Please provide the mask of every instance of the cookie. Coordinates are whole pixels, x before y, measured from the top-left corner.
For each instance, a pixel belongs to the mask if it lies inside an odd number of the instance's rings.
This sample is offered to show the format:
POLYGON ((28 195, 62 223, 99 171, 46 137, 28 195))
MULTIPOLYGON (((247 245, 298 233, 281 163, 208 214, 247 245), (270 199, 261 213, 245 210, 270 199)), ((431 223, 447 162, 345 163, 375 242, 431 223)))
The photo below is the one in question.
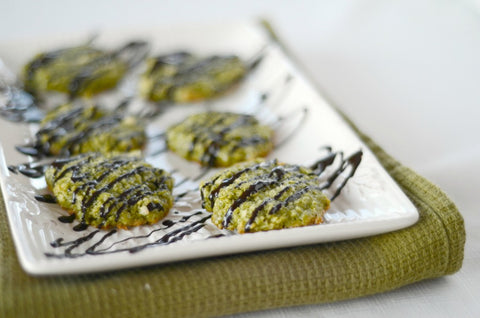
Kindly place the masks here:
POLYGON ((36 56, 24 66, 23 73, 24 88, 35 96, 50 91, 54 91, 68 94, 73 97, 78 96, 88 97, 115 87, 125 74, 128 68, 128 64, 113 52, 103 51, 87 45, 40 53, 36 56))
POLYGON ((243 78, 246 72, 246 67, 242 61, 236 56, 211 56, 206 58, 200 59, 187 52, 177 52, 172 54, 151 58, 147 62, 147 68, 141 79, 139 89, 142 96, 146 99, 155 102, 159 102, 163 101, 175 103, 182 103, 198 101, 213 98, 223 93, 243 78))
POLYGON ((129 156, 106 156, 90 153, 68 158, 56 160, 45 172, 45 178, 48 186, 60 206, 65 209, 84 225, 88 225, 104 229, 113 228, 124 228, 146 224, 153 224, 166 216, 173 203, 172 191, 173 185, 173 179, 166 171, 154 167, 138 158, 129 156))
POLYGON ((36 147, 41 150, 41 153, 48 155, 73 155, 88 152, 99 152, 103 153, 118 152, 127 152, 140 149, 146 144, 146 135, 143 123, 137 118, 133 116, 129 116, 122 112, 109 111, 98 106, 68 103, 60 106, 52 110, 46 114, 45 118, 41 121, 39 131, 35 134, 36 142, 36 147))
POLYGON ((250 160, 267 155, 273 148, 273 130, 269 127, 265 125, 261 125, 255 117, 250 115, 226 112, 206 112, 192 115, 181 122, 170 127, 167 131, 166 138, 169 149, 186 159, 198 162, 204 166, 216 167, 223 166, 229 166, 235 163, 243 161, 250 160))
POLYGON ((260 159, 252 162, 238 164, 216 174, 209 180, 203 182, 200 187, 203 205, 206 210, 212 213, 211 221, 221 229, 228 229, 239 233, 263 231, 304 226, 323 223, 323 217, 330 204, 330 200, 325 196, 319 186, 321 181, 311 170, 300 166, 280 163, 276 160, 265 161, 260 159))

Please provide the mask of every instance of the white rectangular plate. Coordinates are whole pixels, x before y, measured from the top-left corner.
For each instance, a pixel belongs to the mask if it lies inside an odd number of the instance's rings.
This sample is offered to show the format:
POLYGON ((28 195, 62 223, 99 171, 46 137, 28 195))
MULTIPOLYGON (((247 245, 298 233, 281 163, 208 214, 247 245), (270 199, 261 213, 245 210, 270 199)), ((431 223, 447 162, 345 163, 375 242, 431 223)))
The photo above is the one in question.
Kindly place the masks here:
MULTIPOLYGON (((134 30, 101 31, 94 44, 103 47, 117 47, 131 40, 142 39, 151 42, 151 55, 163 54, 182 49, 201 55, 222 54, 237 54, 247 61, 260 53, 264 55, 261 62, 236 89, 222 97, 209 102, 167 107, 162 115, 150 123, 147 128, 150 135, 155 135, 190 114, 207 110, 226 110, 240 112, 254 112, 261 121, 272 124, 276 132, 276 149, 268 156, 285 162, 309 166, 326 155, 324 146, 331 146, 334 152, 342 152, 347 156, 362 149, 363 155, 359 168, 338 197, 334 200, 321 225, 240 235, 218 229, 208 220, 197 230, 187 234, 184 227, 191 227, 210 215, 201 209, 200 194, 196 190, 199 182, 194 180, 202 172, 198 164, 188 162, 167 151, 153 157, 147 155, 165 146, 161 139, 152 140, 145 152, 148 161, 169 171, 176 171, 173 175, 179 185, 174 190, 174 195, 187 194, 178 198, 166 220, 181 221, 172 227, 162 221, 155 225, 138 227, 129 230, 105 231, 92 228, 79 232, 73 230, 74 224, 62 223, 57 218, 67 213, 56 205, 39 202, 33 196, 48 193, 43 178, 35 179, 11 172, 7 167, 35 160, 18 152, 14 147, 31 141, 37 127, 32 124, 11 123, 0 117, 0 180, 12 234, 21 264, 28 273, 39 275, 49 275, 94 272, 206 257, 356 238, 397 230, 414 224, 419 219, 416 209, 353 131, 316 90, 278 45, 272 41, 262 27, 254 23, 233 23, 229 25, 191 26, 134 30), (147 247, 133 252, 137 246, 147 247)), ((36 53, 61 47, 77 45, 88 38, 89 34, 69 35, 0 44, 0 59, 17 74, 24 63, 36 53)), ((135 76, 131 76, 114 92, 99 97, 104 103, 113 105, 123 97, 135 93, 135 76)), ((325 193, 330 197, 346 175, 346 170, 325 193)), ((341 160, 339 155, 337 161, 320 176, 325 180, 341 160)), ((135 97, 132 107, 141 107, 146 103, 135 97)), ((215 172, 211 169, 202 179, 215 172)))

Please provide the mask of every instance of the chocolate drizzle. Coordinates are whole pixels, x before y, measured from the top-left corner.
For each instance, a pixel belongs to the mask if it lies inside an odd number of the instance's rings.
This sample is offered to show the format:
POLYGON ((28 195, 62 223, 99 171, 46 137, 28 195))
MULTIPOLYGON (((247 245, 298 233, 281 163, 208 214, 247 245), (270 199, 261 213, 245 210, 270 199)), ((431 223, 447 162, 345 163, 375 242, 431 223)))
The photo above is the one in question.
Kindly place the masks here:
POLYGON ((112 57, 117 57, 127 62, 130 68, 134 67, 144 60, 148 54, 150 49, 150 46, 148 42, 140 40, 137 40, 129 42, 112 53, 111 52, 112 57))
POLYGON ((184 216, 177 220, 164 220, 159 227, 144 235, 132 236, 106 244, 107 239, 117 233, 117 230, 104 231, 96 230, 80 238, 70 241, 66 241, 62 238, 59 238, 49 244, 56 249, 63 249, 61 253, 45 253, 46 257, 63 258, 74 258, 86 255, 102 255, 123 252, 137 253, 149 247, 161 245, 167 245, 180 240, 187 236, 200 230, 205 226, 205 222, 211 217, 202 211, 195 211, 184 216), (134 245, 133 247, 118 247, 130 241, 144 240, 154 236, 160 236, 152 242, 134 245), (189 220, 194 217, 198 219, 191 221, 189 220), (81 250, 75 253, 75 249, 81 250), (185 225, 181 224, 188 223, 185 225))
MULTIPOLYGON (((224 188, 228 186, 244 174, 250 171, 259 169, 259 168, 263 165, 259 164, 251 167, 248 167, 236 173, 231 177, 223 180, 217 187, 213 189, 209 195, 209 199, 211 202, 211 206, 213 210, 213 208, 215 204, 215 201, 217 197, 219 192, 224 188)), ((211 183, 215 182, 217 180, 212 180, 211 183)))
POLYGON ((329 188, 340 175, 346 171, 347 171, 345 176, 343 180, 340 184, 336 189, 334 194, 331 196, 330 200, 332 201, 339 196, 342 190, 346 185, 349 179, 353 177, 356 171, 362 160, 363 152, 360 150, 341 161, 341 163, 339 166, 332 174, 328 179, 327 183, 322 186, 322 190, 323 189, 329 188))
POLYGON ((62 216, 58 217, 58 220, 63 223, 73 223, 75 219, 75 214, 71 214, 67 216, 62 216))
POLYGON ((34 196, 37 201, 46 203, 50 203, 52 204, 57 203, 57 201, 55 197, 53 195, 49 194, 45 194, 41 195, 36 195, 34 196))
MULTIPOLYGON (((252 125, 256 123, 256 120, 251 116, 242 114, 233 122, 229 125, 225 126, 222 130, 215 134, 212 133, 208 128, 222 123, 227 118, 224 116, 220 116, 217 121, 216 121, 209 126, 204 126, 198 127, 193 132, 197 137, 194 138, 190 146, 191 153, 197 144, 205 139, 209 139, 211 140, 204 151, 204 154, 201 159, 202 164, 206 166, 214 166, 216 162, 220 148, 228 143, 227 142, 224 137, 229 132, 239 127, 252 125)), ((234 147, 232 147, 231 154, 240 147, 246 147, 255 143, 253 138, 249 139, 240 139, 234 147)), ((266 140, 257 136, 253 136, 259 139, 256 143, 267 142, 266 140)))
MULTIPOLYGON (((55 61, 58 57, 64 53, 65 53, 66 49, 60 49, 58 50, 57 50, 46 53, 41 54, 32 61, 26 68, 26 76, 25 81, 28 82, 32 80, 35 74, 40 68, 48 66, 51 63, 55 61)), ((31 92, 34 93, 34 91, 31 92)))
POLYGON ((37 105, 32 95, 15 86, 4 83, 0 80, 0 116, 10 121, 15 122, 37 123, 43 118, 44 114, 42 110, 37 105))
POLYGON ((27 163, 15 165, 9 165, 8 167, 9 171, 15 174, 20 173, 30 178, 39 178, 44 176, 45 171, 50 164, 50 162, 45 163, 31 162, 32 163, 27 163))
POLYGON ((157 71, 160 67, 167 66, 169 65, 178 67, 181 65, 186 63, 187 61, 192 59, 193 57, 191 53, 184 51, 180 51, 169 54, 160 56, 154 58, 154 63, 149 72, 150 76, 151 75, 157 71))
POLYGON ((290 113, 279 117, 274 125, 275 126, 280 126, 288 121, 290 123, 293 121, 295 121, 292 128, 291 126, 287 132, 283 131, 287 128, 279 127, 275 130, 282 131, 285 135, 282 139, 277 141, 274 148, 278 148, 282 147, 296 135, 301 129, 308 117, 308 107, 302 107, 304 108, 297 109, 290 113))
POLYGON ((233 212, 242 204, 252 195, 257 193, 264 188, 273 185, 278 184, 278 180, 266 180, 268 181, 259 180, 254 183, 247 188, 233 203, 229 208, 226 214, 222 223, 223 227, 228 227, 233 215, 233 212))

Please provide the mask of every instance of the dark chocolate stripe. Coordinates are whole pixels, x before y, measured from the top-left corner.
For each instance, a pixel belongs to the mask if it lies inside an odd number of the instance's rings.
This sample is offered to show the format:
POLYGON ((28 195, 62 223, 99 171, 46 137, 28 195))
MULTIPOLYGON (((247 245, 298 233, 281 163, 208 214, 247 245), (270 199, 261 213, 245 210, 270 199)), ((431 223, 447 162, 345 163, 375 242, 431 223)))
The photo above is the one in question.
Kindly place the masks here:
POLYGON ((66 49, 61 49, 59 50, 58 50, 42 54, 36 58, 27 66, 26 73, 26 82, 31 81, 35 75, 38 69, 47 66, 51 63, 55 61, 65 50, 66 49))
MULTIPOLYGON (((298 186, 299 184, 307 182, 307 180, 302 180, 292 185, 288 185, 283 188, 272 198, 268 198, 265 200, 253 210, 251 215, 244 228, 246 232, 249 232, 253 223, 258 215, 258 213, 264 209, 266 205, 274 201, 276 201, 280 199, 288 190, 292 189, 292 186, 298 186)), ((269 213, 272 214, 272 208, 269 213)), ((280 206, 278 209, 281 208, 280 206)))
POLYGON ((79 73, 74 76, 71 80, 68 85, 69 94, 71 98, 76 97, 80 91, 90 83, 94 81, 99 77, 103 75, 103 72, 99 72, 99 67, 112 62, 115 56, 111 54, 101 54, 87 64, 82 67, 79 73), (98 72, 97 76, 93 75, 98 72))
POLYGON ((307 186, 291 195, 285 200, 284 201, 277 204, 270 209, 269 214, 274 214, 278 212, 281 208, 286 206, 290 203, 295 201, 302 197, 302 196, 308 192, 313 189, 317 189, 319 190, 321 189, 317 188, 311 186, 307 186))
MULTIPOLYGON (((218 197, 218 193, 224 188, 232 184, 233 183, 240 177, 247 172, 256 170, 265 165, 263 164, 265 163, 259 163, 241 170, 237 172, 232 176, 226 179, 222 180, 222 182, 215 188, 210 192, 208 199, 210 200, 212 210, 214 206, 216 198, 218 197)), ((216 178, 214 181, 217 180, 216 178)))
MULTIPOLYGON (((82 209, 85 209, 90 207, 98 197, 100 194, 110 190, 111 189, 118 183, 125 179, 127 179, 138 174, 147 170, 151 170, 151 168, 143 166, 140 166, 136 167, 132 170, 117 177, 106 185, 101 188, 96 190, 88 199, 89 200, 85 202, 85 198, 86 200, 87 196, 84 197, 84 201, 82 205, 82 209)), ((110 170, 110 174, 116 173, 118 171, 114 170, 110 170)))
POLYGON ((332 201, 340 194, 342 190, 346 185, 349 179, 351 179, 354 175, 359 165, 360 165, 363 154, 361 150, 357 152, 348 157, 344 162, 345 164, 342 170, 343 172, 348 166, 352 167, 348 174, 342 182, 337 188, 335 192, 331 198, 329 199, 332 201))
POLYGON ((178 66, 185 63, 186 60, 192 57, 191 53, 183 51, 178 51, 180 52, 175 52, 171 54, 156 57, 154 63, 149 72, 150 75, 152 75, 161 67, 167 65, 178 66))
POLYGON ((139 185, 129 188, 123 192, 118 196, 112 196, 107 199, 103 204, 100 210, 100 217, 106 219, 116 205, 120 202, 125 200, 130 194, 143 188, 143 185, 139 185), (108 210, 104 210, 107 208, 108 206, 108 210))
POLYGON ((189 147, 189 151, 187 157, 191 157, 197 144, 210 141, 203 150, 203 154, 200 160, 201 163, 208 166, 214 166, 216 162, 220 148, 228 143, 224 136, 234 130, 244 126, 252 125, 257 123, 256 119, 250 115, 241 114, 231 123, 222 127, 220 131, 215 132, 215 127, 221 127, 226 119, 227 119, 234 114, 228 113, 212 113, 213 118, 208 118, 208 121, 203 123, 203 125, 195 125, 191 128, 191 132, 195 135, 189 147))
POLYGON ((50 121, 45 124, 36 134, 39 135, 48 133, 59 128, 65 128, 72 125, 72 122, 74 122, 84 110, 81 106, 70 110, 64 113, 59 115, 50 121))
MULTIPOLYGON (((72 172, 72 177, 76 175, 83 165, 89 162, 94 158, 90 157, 87 157, 83 159, 82 159, 75 163, 75 165, 71 165, 62 170, 59 170, 55 171, 54 178, 54 183, 63 178, 68 172, 72 172), (61 172, 60 173, 60 174, 57 173, 61 172)), ((56 167, 54 162, 53 166, 56 167)))
POLYGON ((228 227, 229 223, 230 223, 233 216, 233 212, 251 196, 257 193, 264 188, 272 185, 278 183, 278 180, 259 180, 248 187, 239 197, 239 198, 234 201, 227 211, 224 218, 222 223, 223 227, 228 227))
POLYGON ((230 153, 233 153, 240 148, 262 144, 266 144, 270 141, 258 135, 256 135, 248 138, 243 138, 235 141, 235 142, 234 146, 230 149, 230 153))
POLYGON ((253 223, 258 215, 258 213, 264 209, 267 204, 273 201, 273 200, 274 199, 270 198, 264 201, 253 210, 251 215, 244 228, 245 232, 249 232, 253 223))
POLYGON ((65 149, 67 149, 69 153, 73 153, 75 149, 75 146, 77 146, 84 142, 91 136, 99 135, 103 133, 120 122, 121 122, 122 118, 111 116, 100 119, 92 123, 83 129, 84 130, 79 131, 69 139, 66 142, 65 149))
POLYGON ((190 128, 190 132, 195 136, 192 141, 189 147, 188 157, 191 157, 197 144, 209 139, 210 138, 215 138, 215 136, 212 136, 213 130, 212 132, 211 128, 222 123, 226 118, 226 116, 224 116, 220 113, 212 113, 211 115, 213 118, 210 117, 207 122, 203 122, 194 125, 190 128))

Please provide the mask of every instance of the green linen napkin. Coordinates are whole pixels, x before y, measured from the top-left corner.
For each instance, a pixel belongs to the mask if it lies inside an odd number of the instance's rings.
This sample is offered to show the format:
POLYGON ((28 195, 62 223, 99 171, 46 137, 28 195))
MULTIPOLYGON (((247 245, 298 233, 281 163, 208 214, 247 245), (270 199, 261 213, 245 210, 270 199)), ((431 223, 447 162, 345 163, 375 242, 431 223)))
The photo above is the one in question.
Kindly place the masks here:
POLYGON ((0 203, 0 317, 142 317, 208 317, 280 307, 330 302, 363 296, 390 290, 418 281, 455 273, 462 266, 465 235, 463 219, 455 206, 440 189, 391 157, 370 139, 357 130, 359 135, 419 210, 420 218, 415 225, 399 231, 365 238, 322 244, 180 262, 143 268, 96 274, 54 277, 33 277, 26 274, 19 265, 7 223, 3 198, 0 203))

